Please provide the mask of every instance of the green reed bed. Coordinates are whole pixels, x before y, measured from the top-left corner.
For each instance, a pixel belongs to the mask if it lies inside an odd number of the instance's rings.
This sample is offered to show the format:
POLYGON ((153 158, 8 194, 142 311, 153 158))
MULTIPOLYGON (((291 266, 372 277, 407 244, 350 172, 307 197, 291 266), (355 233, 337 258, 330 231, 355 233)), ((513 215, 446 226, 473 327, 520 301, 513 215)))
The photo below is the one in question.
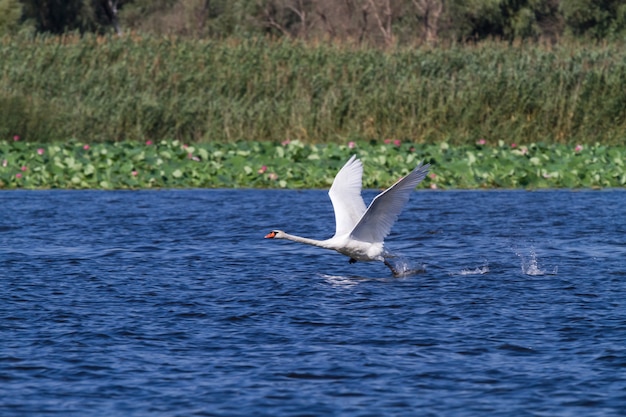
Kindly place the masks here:
POLYGON ((309 142, 337 142, 389 138, 424 143, 472 144, 478 139, 514 141, 520 143, 623 144, 626 136, 626 49, 619 45, 511 46, 500 43, 432 49, 403 48, 385 51, 336 45, 258 40, 200 41, 166 38, 127 36, 116 39, 88 36, 35 37, 0 38, 0 139, 10 140, 16 134, 28 141, 53 142, 71 137, 91 143, 109 141, 178 139, 191 142, 255 140, 279 142, 289 138, 309 142))
POLYGON ((345 144, 308 144, 295 140, 279 143, 253 142, 206 143, 190 145, 177 140, 140 143, 135 142, 91 143, 73 141, 63 144, 42 144, 14 140, 0 142, 0 189, 74 188, 117 189, 159 188, 164 187, 327 188, 337 172, 351 154, 357 154, 364 162, 364 187, 371 188, 387 187, 422 161, 433 164, 429 175, 420 187, 437 189, 460 188, 597 188, 626 186, 626 146, 540 144, 520 145, 502 142, 490 143, 480 140, 475 144, 452 146, 445 142, 433 145, 388 140, 380 142, 349 142, 345 144))

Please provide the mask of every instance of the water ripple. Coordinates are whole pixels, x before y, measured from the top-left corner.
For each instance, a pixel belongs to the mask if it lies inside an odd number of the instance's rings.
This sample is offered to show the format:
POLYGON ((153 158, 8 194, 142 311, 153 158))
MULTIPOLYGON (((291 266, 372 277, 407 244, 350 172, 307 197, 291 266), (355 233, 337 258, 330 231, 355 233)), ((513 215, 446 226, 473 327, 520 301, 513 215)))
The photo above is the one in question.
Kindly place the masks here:
POLYGON ((1 415, 94 415, 164 416, 385 415, 478 416, 489 415, 620 416, 626 408, 626 350, 623 343, 626 332, 626 240, 626 219, 614 211, 626 203, 626 192, 618 190, 598 192, 576 191, 417 192, 389 237, 388 244, 405 270, 419 273, 393 279, 384 264, 347 262, 347 258, 320 249, 262 239, 267 230, 277 228, 321 239, 332 233, 333 213, 325 191, 163 190, 151 192, 55 191, 0 192, 4 211, 15 215, 0 217, 0 400, 1 415))

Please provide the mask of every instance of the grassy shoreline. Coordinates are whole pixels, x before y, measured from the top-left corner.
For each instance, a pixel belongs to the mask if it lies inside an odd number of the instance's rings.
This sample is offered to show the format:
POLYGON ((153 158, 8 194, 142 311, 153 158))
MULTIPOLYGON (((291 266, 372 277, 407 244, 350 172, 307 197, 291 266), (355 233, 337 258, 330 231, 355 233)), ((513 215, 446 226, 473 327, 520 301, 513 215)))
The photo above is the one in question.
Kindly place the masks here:
POLYGON ((280 142, 248 142, 185 144, 177 140, 151 142, 86 143, 75 141, 62 144, 42 144, 14 140, 0 142, 0 189, 138 189, 161 188, 328 188, 338 170, 352 154, 357 154, 364 162, 364 188, 386 188, 422 161, 433 164, 430 174, 420 187, 436 189, 484 189, 601 188, 626 187, 626 146, 541 144, 519 145, 512 143, 488 143, 481 140, 472 145, 451 146, 445 142, 433 145, 388 140, 380 142, 349 142, 345 144, 307 144, 296 140, 280 142))
POLYGON ((295 138, 307 143, 366 141, 388 138, 427 144, 445 142, 455 145, 471 145, 481 138, 529 144, 538 142, 572 144, 623 145, 626 136, 626 49, 619 44, 542 46, 484 42, 479 45, 459 45, 446 48, 398 48, 387 51, 322 43, 276 42, 260 39, 213 41, 198 41, 130 35, 119 38, 70 36, 0 37, 0 138, 9 140, 15 135, 32 142, 57 142, 72 138, 93 142, 177 139, 189 142, 233 142, 251 139, 276 142, 295 138))

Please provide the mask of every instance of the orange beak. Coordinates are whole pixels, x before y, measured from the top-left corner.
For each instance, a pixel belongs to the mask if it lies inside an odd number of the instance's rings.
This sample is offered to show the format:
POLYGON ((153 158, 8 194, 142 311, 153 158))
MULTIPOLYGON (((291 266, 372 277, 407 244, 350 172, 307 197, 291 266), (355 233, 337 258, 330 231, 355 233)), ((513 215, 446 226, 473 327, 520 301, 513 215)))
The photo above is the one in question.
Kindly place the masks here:
POLYGON ((276 233, 272 231, 273 232, 271 232, 264 237, 266 238, 274 238, 276 234, 276 233))

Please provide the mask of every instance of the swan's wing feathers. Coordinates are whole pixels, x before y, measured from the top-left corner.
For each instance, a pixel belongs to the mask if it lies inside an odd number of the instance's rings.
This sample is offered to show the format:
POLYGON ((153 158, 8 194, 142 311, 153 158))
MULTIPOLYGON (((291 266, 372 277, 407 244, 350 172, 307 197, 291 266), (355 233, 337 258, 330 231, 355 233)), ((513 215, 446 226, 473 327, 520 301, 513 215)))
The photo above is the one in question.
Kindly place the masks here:
POLYGON ((383 242, 385 237, 389 234, 393 225, 408 201, 411 193, 420 182, 424 179, 428 172, 430 164, 423 165, 420 163, 413 171, 380 194, 376 196, 362 217, 352 231, 351 236, 358 240, 368 242, 383 242))
POLYGON ((336 223, 336 236, 349 233, 354 227, 366 211, 366 207, 361 194, 361 190, 363 167, 362 163, 353 155, 337 174, 329 191, 329 195, 333 205, 336 223))

